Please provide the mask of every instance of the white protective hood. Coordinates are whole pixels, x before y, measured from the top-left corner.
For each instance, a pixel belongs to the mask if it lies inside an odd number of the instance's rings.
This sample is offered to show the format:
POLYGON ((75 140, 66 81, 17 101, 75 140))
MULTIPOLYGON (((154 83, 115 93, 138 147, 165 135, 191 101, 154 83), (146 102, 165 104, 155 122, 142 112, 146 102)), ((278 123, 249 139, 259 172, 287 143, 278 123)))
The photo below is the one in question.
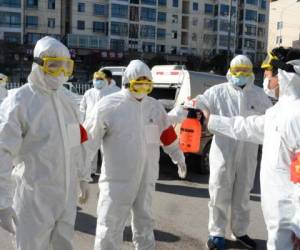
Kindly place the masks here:
POLYGON ((287 63, 294 65, 294 70, 295 68, 296 73, 292 73, 284 71, 285 70, 278 69, 278 79, 279 81, 280 97, 278 98, 282 99, 289 98, 296 99, 300 98, 300 60, 292 60, 294 61, 290 61, 287 63))
POLYGON ((152 80, 152 76, 151 72, 149 68, 145 63, 140 60, 132 60, 127 67, 124 73, 123 85, 128 83, 132 80, 135 80, 143 76, 147 77, 150 80, 152 80))
MULTIPOLYGON (((59 86, 66 82, 69 78, 62 75, 54 77, 44 73, 41 69, 39 65, 35 63, 33 63, 31 72, 28 77, 28 82, 33 85, 38 87, 47 93, 50 93, 57 90, 59 86)), ((34 49, 34 57, 38 57, 41 58, 45 56, 50 57, 59 57, 70 58, 70 54, 67 47, 57 40, 49 36, 46 36, 39 40, 36 45, 34 49)))

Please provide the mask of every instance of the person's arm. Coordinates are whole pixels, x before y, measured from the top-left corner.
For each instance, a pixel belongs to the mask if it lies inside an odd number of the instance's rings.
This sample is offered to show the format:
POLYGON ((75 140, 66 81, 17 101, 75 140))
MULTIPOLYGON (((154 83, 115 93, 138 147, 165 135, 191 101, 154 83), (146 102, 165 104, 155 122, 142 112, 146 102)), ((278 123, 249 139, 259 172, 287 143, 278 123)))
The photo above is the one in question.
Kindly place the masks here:
POLYGON ((187 171, 184 154, 183 153, 180 149, 179 144, 178 138, 173 126, 172 126, 169 118, 163 107, 160 105, 158 105, 157 112, 158 112, 159 120, 160 135, 160 139, 164 152, 168 154, 174 163, 177 164, 178 170, 178 174, 180 178, 185 178, 187 173, 187 171))
POLYGON ((238 116, 229 118, 227 117, 215 115, 210 115, 208 123, 208 129, 211 133, 219 135, 227 136, 234 139, 239 140, 251 142, 257 144, 262 144, 264 136, 264 127, 265 115, 244 117, 238 116))
POLYGON ((17 154, 19 150, 22 143, 23 137, 25 133, 23 130, 24 126, 21 121, 24 113, 20 111, 19 107, 16 103, 15 98, 7 97, 3 102, 0 107, 0 163, 1 161, 0 170, 0 210, 7 208, 12 206, 12 202, 14 191, 14 186, 11 177, 13 166, 13 159, 17 154))
POLYGON ((108 124, 105 120, 105 116, 109 111, 110 107, 106 107, 104 102, 100 101, 99 101, 93 109, 90 115, 88 116, 83 125, 87 132, 88 136, 88 141, 84 143, 84 147, 85 157, 88 164, 92 161, 94 156, 98 151, 100 148, 102 141, 102 140, 106 133, 108 128, 108 124))
POLYGON ((83 121, 84 121, 86 117, 86 111, 87 107, 86 98, 85 94, 82 98, 82 100, 81 100, 79 109, 81 117, 80 116, 82 122, 83 121))

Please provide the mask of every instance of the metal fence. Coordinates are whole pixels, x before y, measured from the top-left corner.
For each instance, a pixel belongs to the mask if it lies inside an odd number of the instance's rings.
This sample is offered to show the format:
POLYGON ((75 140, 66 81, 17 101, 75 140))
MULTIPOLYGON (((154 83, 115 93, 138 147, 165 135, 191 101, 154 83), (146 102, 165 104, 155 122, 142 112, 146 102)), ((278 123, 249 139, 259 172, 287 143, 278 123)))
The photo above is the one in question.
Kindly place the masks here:
MULTIPOLYGON (((88 89, 92 88, 92 84, 80 83, 71 83, 76 89, 78 93, 78 94, 83 95, 88 89)), ((21 87, 24 84, 17 82, 9 82, 11 83, 7 83, 6 88, 8 89, 12 89, 21 87)), ((71 88, 70 90, 73 92, 76 92, 71 88)))

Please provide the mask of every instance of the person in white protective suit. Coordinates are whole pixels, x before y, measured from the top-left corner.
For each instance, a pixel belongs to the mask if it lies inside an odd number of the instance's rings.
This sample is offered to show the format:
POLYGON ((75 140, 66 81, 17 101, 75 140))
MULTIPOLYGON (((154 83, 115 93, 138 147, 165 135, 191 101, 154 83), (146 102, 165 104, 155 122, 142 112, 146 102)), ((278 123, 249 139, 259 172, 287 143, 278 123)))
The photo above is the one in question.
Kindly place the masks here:
MULTIPOLYGON (((293 191, 295 185, 290 179, 290 170, 291 160, 296 152, 300 150, 300 142, 299 138, 300 130, 300 113, 299 109, 300 99, 300 51, 280 47, 272 50, 268 55, 262 66, 265 70, 264 88, 266 93, 273 98, 278 98, 278 102, 272 107, 267 110, 265 115, 244 117, 240 116, 230 118, 213 114, 209 116, 205 110, 206 117, 209 118, 208 129, 216 135, 225 135, 237 140, 247 141, 259 144, 263 144, 260 179, 261 183, 261 194, 263 215, 265 220, 268 232, 268 239, 267 246, 268 250, 293 250, 292 233, 294 231, 294 242, 299 243, 300 233, 299 212, 299 199, 300 193, 296 191, 297 199, 295 199, 293 191)), ((248 155, 248 150, 243 154, 248 155)))
POLYGON ((163 144, 164 149, 178 166, 178 172, 181 179, 186 177, 186 168, 184 155, 180 150, 175 131, 169 122, 168 117, 162 105, 156 100, 146 95, 152 91, 151 70, 141 60, 132 60, 125 71, 124 82, 125 88, 118 92, 105 97, 98 102, 92 114, 84 124, 93 143, 92 151, 96 152, 102 141, 103 153, 102 172, 100 176, 99 185, 101 191, 98 204, 98 216, 95 245, 95 250, 117 250, 122 248, 123 231, 128 215, 132 212, 133 242, 137 250, 148 249, 155 249, 155 243, 153 231, 154 223, 152 216, 152 195, 158 175, 159 165, 160 143, 163 144))
POLYGON ((8 92, 6 88, 5 87, 7 83, 8 77, 5 75, 1 73, 0 74, 0 105, 4 99, 7 95, 8 92))
MULTIPOLYGON (((252 143, 239 141, 220 135, 215 135, 211 145, 209 159, 210 167, 209 190, 210 197, 209 208, 209 238, 207 243, 208 249, 224 249, 225 243, 225 232, 229 216, 228 211, 231 207, 231 223, 232 237, 240 242, 250 248, 254 248, 256 244, 247 234, 250 218, 250 209, 249 204, 250 196, 250 192, 254 182, 255 172, 256 171, 258 146, 252 143)), ((199 95, 192 101, 195 108, 208 110, 213 114, 230 117, 239 115, 244 117, 255 114, 264 114, 265 110, 272 105, 269 99, 262 89, 254 85, 254 76, 251 62, 246 55, 238 55, 232 59, 227 75, 228 82, 214 86, 205 91, 203 95, 199 95)))
POLYGON ((0 106, 0 160, 1 164, 0 171, 0 225, 9 232, 16 233, 16 244, 18 250, 74 250, 72 241, 76 214, 77 194, 77 182, 79 178, 81 191, 80 200, 84 203, 88 197, 89 168, 84 169, 82 154, 81 143, 87 139, 87 135, 83 127, 80 127, 79 116, 70 100, 59 88, 73 71, 73 64, 68 49, 56 39, 46 36, 39 40, 34 49, 34 61, 31 72, 28 78, 28 83, 19 88, 7 97, 0 106), (23 174, 19 176, 16 191, 12 189, 13 185, 11 174, 13 165, 17 168, 24 168, 23 174))
MULTIPOLYGON (((83 115, 82 119, 83 121, 88 117, 98 101, 105 96, 116 92, 120 90, 120 89, 112 78, 112 74, 111 71, 107 70, 103 69, 105 70, 98 71, 94 73, 93 80, 93 85, 94 87, 86 91, 81 101, 80 106, 80 111, 83 115)), ((91 163, 91 174, 95 174, 97 170, 98 157, 98 153, 97 151, 91 163)))

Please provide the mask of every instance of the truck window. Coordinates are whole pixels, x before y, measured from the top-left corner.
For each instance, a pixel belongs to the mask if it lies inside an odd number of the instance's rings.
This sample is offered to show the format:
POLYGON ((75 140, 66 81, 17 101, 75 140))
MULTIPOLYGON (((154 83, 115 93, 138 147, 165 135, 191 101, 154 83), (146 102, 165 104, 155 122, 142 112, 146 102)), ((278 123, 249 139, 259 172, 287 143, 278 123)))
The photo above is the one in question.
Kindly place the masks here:
POLYGON ((121 88, 122 84, 122 76, 120 75, 113 75, 113 79, 115 80, 117 86, 121 88))

